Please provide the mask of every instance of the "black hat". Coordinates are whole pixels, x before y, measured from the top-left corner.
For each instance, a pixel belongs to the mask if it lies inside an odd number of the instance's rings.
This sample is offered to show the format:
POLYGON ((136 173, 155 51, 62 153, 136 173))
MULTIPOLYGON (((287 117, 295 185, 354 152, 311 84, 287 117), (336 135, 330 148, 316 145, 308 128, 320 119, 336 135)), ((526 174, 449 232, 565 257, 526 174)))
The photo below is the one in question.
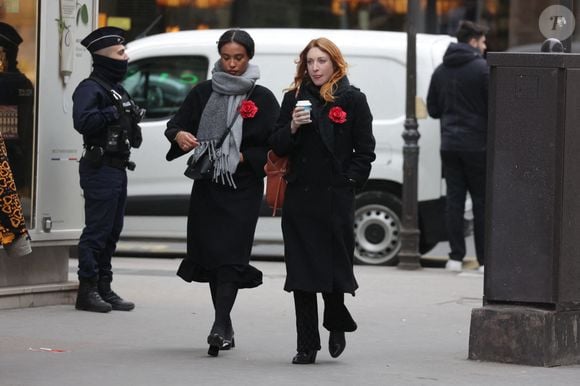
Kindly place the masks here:
POLYGON ((0 23, 0 44, 8 44, 13 46, 17 48, 22 41, 22 39, 18 33, 11 25, 1 22, 0 23))
POLYGON ((112 46, 117 45, 121 45, 125 43, 124 35, 125 31, 123 29, 116 27, 107 26, 96 29, 92 32, 81 41, 81 44, 85 47, 92 53, 101 49, 112 46))

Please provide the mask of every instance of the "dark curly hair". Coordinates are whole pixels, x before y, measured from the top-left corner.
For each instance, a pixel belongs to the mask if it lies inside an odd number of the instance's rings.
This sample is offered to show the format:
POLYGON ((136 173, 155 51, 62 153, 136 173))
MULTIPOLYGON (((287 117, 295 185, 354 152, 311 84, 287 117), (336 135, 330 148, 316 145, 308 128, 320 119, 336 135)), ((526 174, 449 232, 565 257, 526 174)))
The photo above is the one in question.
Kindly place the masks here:
POLYGON ((486 27, 467 20, 462 20, 459 25, 456 35, 458 42, 463 43, 468 43, 472 39, 478 39, 487 34, 489 29, 486 27))

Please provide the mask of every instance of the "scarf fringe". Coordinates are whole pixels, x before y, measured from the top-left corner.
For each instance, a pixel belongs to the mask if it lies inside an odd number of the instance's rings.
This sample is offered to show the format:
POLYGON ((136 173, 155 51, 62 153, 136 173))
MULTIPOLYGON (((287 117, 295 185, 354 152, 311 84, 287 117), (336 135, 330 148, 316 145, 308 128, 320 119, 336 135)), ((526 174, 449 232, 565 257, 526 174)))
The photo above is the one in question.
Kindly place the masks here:
MULTIPOLYGON (((223 185, 228 185, 232 188, 237 189, 233 176, 228 167, 230 163, 229 156, 225 155, 221 150, 222 149, 216 147, 217 143, 215 139, 207 142, 204 142, 200 145, 207 148, 208 154, 210 161, 214 164, 212 181, 219 183, 223 185)), ((226 144, 222 144, 223 147, 226 144)))

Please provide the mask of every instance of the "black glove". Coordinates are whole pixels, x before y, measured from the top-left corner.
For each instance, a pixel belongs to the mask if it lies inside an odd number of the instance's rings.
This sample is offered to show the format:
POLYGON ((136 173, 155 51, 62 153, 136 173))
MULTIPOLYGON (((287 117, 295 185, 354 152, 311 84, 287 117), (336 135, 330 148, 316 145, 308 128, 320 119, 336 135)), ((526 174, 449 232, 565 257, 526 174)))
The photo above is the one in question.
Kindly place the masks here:
POLYGON ((129 138, 130 143, 132 148, 139 148, 141 145, 143 140, 142 136, 142 132, 140 127, 138 124, 134 124, 130 133, 129 138))
POLYGON ((146 110, 141 108, 131 100, 125 102, 121 105, 117 104, 117 108, 120 114, 129 114, 135 123, 139 123, 143 118, 145 116, 146 110))

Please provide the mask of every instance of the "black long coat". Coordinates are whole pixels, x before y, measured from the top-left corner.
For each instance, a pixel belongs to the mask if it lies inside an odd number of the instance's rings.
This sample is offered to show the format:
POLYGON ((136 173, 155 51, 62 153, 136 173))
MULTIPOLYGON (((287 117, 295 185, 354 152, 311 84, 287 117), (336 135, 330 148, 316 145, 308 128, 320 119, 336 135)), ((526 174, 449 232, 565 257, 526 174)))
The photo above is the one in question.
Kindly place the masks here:
POLYGON ((340 292, 353 294, 358 286, 353 273, 354 233, 354 207, 355 187, 364 185, 369 175, 372 162, 375 158, 374 150, 375 142, 372 132, 372 116, 364 94, 348 84, 348 80, 344 77, 336 93, 337 97, 334 103, 323 103, 315 86, 304 86, 297 98, 294 92, 285 93, 275 133, 270 138, 273 149, 277 155, 290 155, 290 171, 286 177, 288 183, 282 215, 282 226, 284 238, 287 274, 285 291, 301 290, 311 292, 340 292), (301 126, 295 135, 291 135, 290 126, 292 112, 298 99, 309 99, 313 104, 311 124, 301 126), (331 121, 328 114, 335 106, 346 113, 346 121, 342 124, 331 121))
MULTIPOLYGON (((266 87, 256 86, 248 99, 254 102, 258 108, 255 117, 243 119, 242 140, 240 150, 244 157, 233 176, 237 189, 207 180, 195 181, 192 188, 187 229, 187 254, 178 271, 178 275, 188 282, 209 280, 210 271, 226 266, 234 266, 239 275, 234 278, 240 288, 253 287, 261 283, 261 273, 249 265, 249 260, 263 193, 264 166, 268 149, 268 138, 274 127, 279 111, 279 105, 273 94, 266 87)), ((175 136, 179 130, 187 130, 196 136, 202 112, 212 92, 211 79, 193 88, 176 114, 168 123, 165 134, 172 145, 166 157, 169 161, 185 154, 174 141, 175 136)), ((183 163, 185 170, 185 159, 183 163)))

